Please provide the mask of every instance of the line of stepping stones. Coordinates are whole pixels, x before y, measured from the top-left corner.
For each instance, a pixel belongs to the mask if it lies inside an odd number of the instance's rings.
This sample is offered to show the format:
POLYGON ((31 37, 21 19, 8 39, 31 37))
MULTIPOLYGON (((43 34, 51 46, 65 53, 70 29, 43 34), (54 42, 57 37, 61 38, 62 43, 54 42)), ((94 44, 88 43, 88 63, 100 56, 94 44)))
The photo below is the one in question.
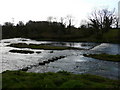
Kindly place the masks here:
POLYGON ((65 58, 67 56, 60 56, 58 57, 54 57, 50 59, 49 59, 46 61, 39 62, 39 63, 35 65, 31 65, 23 68, 19 70, 24 71, 28 71, 28 69, 30 69, 34 67, 36 67, 40 65, 44 65, 49 63, 52 62, 57 61, 59 59, 65 58))

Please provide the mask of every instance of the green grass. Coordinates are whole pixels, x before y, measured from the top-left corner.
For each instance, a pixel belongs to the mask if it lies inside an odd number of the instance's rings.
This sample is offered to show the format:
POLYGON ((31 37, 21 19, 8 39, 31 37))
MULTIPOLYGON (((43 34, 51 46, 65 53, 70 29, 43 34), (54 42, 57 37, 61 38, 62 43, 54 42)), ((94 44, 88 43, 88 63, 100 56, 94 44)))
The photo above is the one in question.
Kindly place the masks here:
POLYGON ((76 75, 78 74, 72 74, 65 71, 62 71, 55 73, 50 72, 46 73, 29 73, 21 71, 4 71, 6 72, 2 73, 3 84, 3 88, 118 88, 120 84, 120 81, 116 80, 112 80, 102 77, 94 75, 86 74, 76 75))
POLYGON ((111 29, 107 32, 103 33, 103 37, 100 39, 99 40, 97 39, 96 38, 94 34, 89 37, 79 38, 81 39, 76 39, 76 41, 80 41, 93 42, 100 42, 113 43, 120 43, 119 41, 119 37, 120 29, 111 29))
POLYGON ((15 44, 11 44, 7 46, 9 46, 19 48, 25 48, 38 49, 51 50, 61 50, 72 49, 76 49, 83 50, 83 49, 71 47, 55 46, 49 45, 45 44, 47 45, 41 44, 30 44, 22 43, 19 43, 15 44))
POLYGON ((120 62, 120 55, 115 55, 103 54, 88 54, 90 55, 84 54, 84 56, 93 58, 103 60, 109 61, 120 62))
POLYGON ((118 37, 120 30, 118 29, 111 29, 110 31, 103 34, 103 37, 104 41, 109 42, 118 42, 119 41, 119 37, 118 37))

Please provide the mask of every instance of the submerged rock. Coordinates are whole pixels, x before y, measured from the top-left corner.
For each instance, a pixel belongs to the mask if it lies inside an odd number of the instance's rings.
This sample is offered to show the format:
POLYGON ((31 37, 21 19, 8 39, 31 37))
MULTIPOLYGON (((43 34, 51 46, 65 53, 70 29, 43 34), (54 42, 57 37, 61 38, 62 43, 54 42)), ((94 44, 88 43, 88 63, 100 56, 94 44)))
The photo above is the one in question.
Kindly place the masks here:
POLYGON ((38 54, 42 52, 40 51, 35 52, 38 54))
POLYGON ((53 51, 50 51, 50 53, 53 53, 53 51))
POLYGON ((17 53, 21 53, 26 54, 30 54, 34 53, 34 51, 26 50, 13 50, 15 49, 11 50, 8 52, 17 53))
POLYGON ((50 61, 42 61, 45 63, 50 63, 50 61))

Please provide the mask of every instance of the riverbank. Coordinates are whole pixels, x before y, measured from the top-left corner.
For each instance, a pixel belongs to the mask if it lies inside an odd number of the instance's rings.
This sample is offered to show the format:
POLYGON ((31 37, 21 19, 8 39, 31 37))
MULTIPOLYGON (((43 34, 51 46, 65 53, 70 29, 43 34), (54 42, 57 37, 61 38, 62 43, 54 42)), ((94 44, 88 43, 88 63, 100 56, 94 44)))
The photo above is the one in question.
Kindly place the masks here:
POLYGON ((92 54, 86 55, 88 54, 82 54, 84 55, 82 56, 89 57, 102 60, 109 61, 120 62, 120 55, 114 55, 102 54, 92 54))
POLYGON ((60 71, 56 73, 49 72, 47 73, 29 73, 21 71, 6 71, 2 73, 3 85, 3 89, 6 88, 118 88, 120 86, 120 82, 117 80, 113 80, 109 79, 94 75, 87 74, 83 74, 79 75, 78 74, 74 74, 64 71, 60 71))

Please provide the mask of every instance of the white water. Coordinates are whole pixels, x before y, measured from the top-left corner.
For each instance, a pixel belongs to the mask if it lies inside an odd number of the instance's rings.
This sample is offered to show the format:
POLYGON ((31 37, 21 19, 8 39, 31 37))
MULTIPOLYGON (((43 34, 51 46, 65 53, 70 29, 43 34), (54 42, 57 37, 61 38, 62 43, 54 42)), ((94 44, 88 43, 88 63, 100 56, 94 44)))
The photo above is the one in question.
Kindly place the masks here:
MULTIPOLYGON (((8 51, 14 49, 21 50, 21 48, 17 48, 5 46, 13 43, 31 43, 35 44, 48 43, 57 43, 55 42, 41 41, 37 41, 28 39, 20 38, 14 38, 12 39, 5 39, 0 41, 0 73, 7 70, 17 70, 31 65, 35 65, 44 60, 47 60, 54 57, 63 56, 63 55, 67 57, 57 61, 49 63, 49 64, 42 66, 34 67, 31 69, 27 71, 30 72, 35 72, 39 73, 46 72, 55 72, 63 70, 79 74, 80 73, 90 73, 107 77, 115 79, 118 79, 119 74, 120 70, 118 68, 118 64, 120 63, 115 62, 111 62, 99 60, 91 58, 84 57, 82 54, 86 53, 101 53, 116 54, 120 54, 120 53, 118 50, 120 46, 119 44, 109 44, 105 43, 101 44, 90 50, 53 50, 52 49, 53 53, 50 53, 51 50, 42 50, 34 49, 22 48, 22 50, 31 50, 35 52, 36 53, 30 54, 28 54, 12 53, 8 51), (41 53, 37 54, 36 51, 41 51, 41 53)), ((80 47, 89 49, 91 47, 82 47, 81 45, 81 41, 80 43, 76 43, 66 42, 66 46, 68 46, 82 48, 80 47)))
POLYGON ((120 54, 120 45, 118 44, 111 44, 107 43, 103 43, 99 45, 92 49, 93 50, 105 53, 112 54, 120 54))
POLYGON ((31 50, 35 52, 37 51, 41 51, 43 53, 37 54, 38 53, 30 54, 26 54, 12 53, 8 51, 14 49, 20 50, 22 49, 6 46, 7 45, 8 45, 12 43, 28 43, 39 44, 44 43, 48 43, 50 42, 45 42, 41 41, 43 42, 34 41, 29 39, 15 38, 13 39, 9 39, 1 40, 0 46, 1 48, 0 52, 1 60, 0 64, 1 64, 3 65, 0 65, 0 69, 1 67, 2 69, 0 72, 1 73, 3 71, 10 70, 17 70, 30 65, 34 65, 38 63, 39 62, 43 62, 41 61, 46 60, 53 57, 65 55, 68 55, 75 54, 67 50, 58 51, 54 51, 54 53, 50 53, 50 50, 41 50, 31 49, 25 48, 21 50, 31 50), (26 41, 20 41, 22 40, 28 40, 26 41))

